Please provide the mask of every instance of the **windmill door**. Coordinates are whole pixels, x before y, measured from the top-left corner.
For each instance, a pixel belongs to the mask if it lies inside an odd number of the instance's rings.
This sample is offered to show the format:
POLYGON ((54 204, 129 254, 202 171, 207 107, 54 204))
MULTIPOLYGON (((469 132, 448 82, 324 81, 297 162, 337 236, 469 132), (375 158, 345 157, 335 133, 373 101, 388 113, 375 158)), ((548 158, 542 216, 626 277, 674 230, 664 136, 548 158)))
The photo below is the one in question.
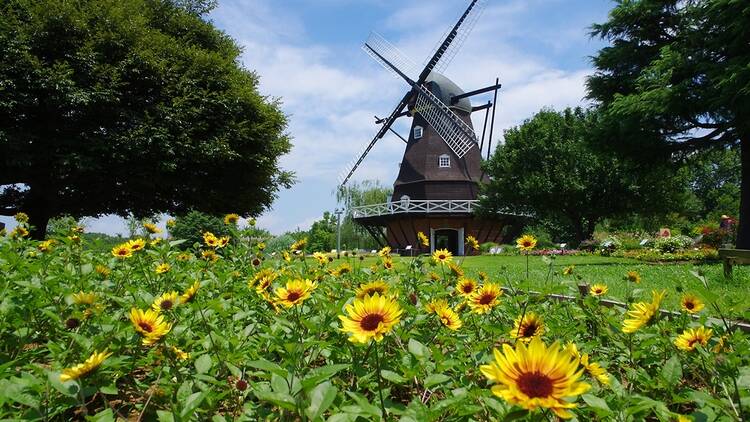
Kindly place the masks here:
POLYGON ((439 229, 434 231, 434 249, 446 249, 454 255, 460 255, 462 251, 459 250, 459 230, 453 229, 439 229))

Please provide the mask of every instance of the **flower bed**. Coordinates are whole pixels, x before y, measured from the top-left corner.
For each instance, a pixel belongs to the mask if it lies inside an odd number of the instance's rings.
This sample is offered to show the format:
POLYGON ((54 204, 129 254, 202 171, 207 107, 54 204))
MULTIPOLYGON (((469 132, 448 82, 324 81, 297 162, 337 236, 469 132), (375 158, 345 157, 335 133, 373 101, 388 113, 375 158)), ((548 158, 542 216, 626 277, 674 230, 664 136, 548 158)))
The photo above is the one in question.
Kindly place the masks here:
POLYGON ((405 420, 497 420, 526 417, 529 421, 576 416, 581 420, 674 420, 680 416, 702 420, 734 420, 749 415, 750 347, 747 336, 724 325, 711 325, 705 316, 695 321, 689 314, 701 315, 712 302, 685 294, 679 314, 667 318, 659 312, 664 295, 682 295, 674 291, 643 292, 627 311, 598 305, 607 293, 606 285, 593 286, 592 295, 576 302, 561 302, 515 289, 516 280, 499 280, 469 273, 446 251, 407 260, 406 270, 396 270, 386 249, 371 267, 351 252, 341 262, 306 254, 304 240, 272 259, 262 245, 248 240, 229 222, 230 237, 205 235, 199 249, 180 250, 180 242, 153 238, 133 239, 105 255, 85 249, 78 232, 46 242, 29 241, 22 233, 0 239, 0 266, 3 276, 0 390, 0 417, 7 419, 73 420, 95 415, 98 420, 130 419, 155 420, 288 420, 335 421, 378 420, 384 410, 390 418, 405 420), (501 287, 512 289, 515 294, 505 295, 501 287))

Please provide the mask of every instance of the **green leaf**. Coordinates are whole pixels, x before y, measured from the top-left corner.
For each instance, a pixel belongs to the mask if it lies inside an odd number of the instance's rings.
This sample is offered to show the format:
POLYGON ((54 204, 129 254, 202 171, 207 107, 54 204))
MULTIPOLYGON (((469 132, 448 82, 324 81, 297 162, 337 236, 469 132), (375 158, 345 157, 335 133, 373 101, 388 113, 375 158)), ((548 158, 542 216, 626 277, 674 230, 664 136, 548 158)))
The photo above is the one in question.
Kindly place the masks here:
POLYGON ((594 396, 590 394, 583 394, 582 398, 589 406, 595 409, 603 411, 607 413, 611 413, 611 410, 607 404, 604 400, 598 397, 594 396))
POLYGON ((100 392, 104 394, 111 395, 116 395, 119 393, 118 389, 115 384, 98 388, 100 392))
POLYGON ((114 415, 112 409, 108 408, 100 412, 93 416, 87 418, 88 421, 95 422, 115 422, 114 415))
POLYGON ((194 364, 197 372, 201 374, 206 373, 210 370, 213 364, 212 360, 209 354, 203 354, 195 360, 194 364))
POLYGON ((187 398, 183 404, 183 408, 180 413, 181 419, 190 418, 208 394, 207 392, 197 392, 192 394, 187 398))
POLYGON ((419 358, 425 358, 429 353, 429 349, 418 341, 412 338, 408 343, 408 349, 410 353, 419 358))
POLYGON ((306 413, 310 420, 314 422, 321 417, 334 401, 339 390, 329 382, 325 382, 315 387, 310 394, 310 406, 306 409, 306 413))
POLYGON ((388 370, 381 370, 381 377, 389 381, 397 384, 401 384, 407 382, 408 380, 402 376, 395 372, 388 370))
POLYGON ((279 376, 275 374, 272 374, 271 379, 271 386, 273 391, 281 393, 288 394, 289 392, 289 385, 286 379, 279 376))
POLYGON ((306 390, 313 387, 330 378, 337 373, 349 367, 349 364, 336 364, 332 365, 327 365, 311 370, 309 374, 302 382, 302 387, 306 390))
POLYGON ((174 415, 170 412, 162 410, 157 410, 157 414, 159 422, 175 422, 174 415))
POLYGON ((278 365, 274 363, 264 359, 253 361, 248 362, 247 365, 254 368, 264 370, 282 377, 285 378, 288 376, 288 371, 278 365))
POLYGON ((294 398, 289 395, 289 394, 263 390, 254 390, 255 396, 260 400, 267 401, 272 403, 282 408, 289 410, 296 410, 296 404, 294 398))
POLYGON ((429 388, 436 385, 449 381, 451 378, 448 376, 444 374, 431 374, 424 380, 424 384, 425 388, 429 388))
POLYGON ((681 363, 678 357, 675 355, 670 358, 665 364, 661 372, 662 378, 664 379, 668 386, 673 387, 677 385, 683 376, 681 363))

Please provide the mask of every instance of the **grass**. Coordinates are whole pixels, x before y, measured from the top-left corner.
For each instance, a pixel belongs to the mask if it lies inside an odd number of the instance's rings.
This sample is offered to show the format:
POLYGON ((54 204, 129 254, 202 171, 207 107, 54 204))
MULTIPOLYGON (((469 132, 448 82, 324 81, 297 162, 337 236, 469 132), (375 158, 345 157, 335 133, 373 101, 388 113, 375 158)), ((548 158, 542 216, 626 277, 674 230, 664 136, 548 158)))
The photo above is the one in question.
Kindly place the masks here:
MULTIPOLYGON (((672 292, 693 292, 706 301, 717 301, 722 312, 735 318, 750 320, 750 267, 735 267, 733 279, 724 279, 722 264, 670 263, 666 264, 648 263, 632 259, 596 256, 561 256, 548 258, 529 256, 529 277, 526 281, 526 256, 482 255, 484 256, 454 257, 454 262, 461 264, 469 276, 474 277, 480 271, 486 272, 493 281, 497 281, 504 285, 574 295, 578 294, 577 283, 603 283, 609 287, 607 298, 624 302, 630 293, 635 301, 650 300, 651 289, 666 289, 669 293, 665 299, 663 308, 675 310, 679 309, 680 296, 672 292), (638 271, 643 281, 638 285, 625 281, 624 277, 628 271, 638 271), (564 267, 575 265, 573 275, 561 275, 564 267), (693 273, 703 274, 709 288, 697 277, 693 273)), ((412 258, 402 257, 394 260, 398 269, 402 269, 412 258)), ((375 262, 375 258, 369 257, 363 262, 366 266, 375 262)), ((707 307, 705 312, 716 316, 716 311, 707 307)), ((435 271, 439 274, 441 269, 436 266, 435 271)))

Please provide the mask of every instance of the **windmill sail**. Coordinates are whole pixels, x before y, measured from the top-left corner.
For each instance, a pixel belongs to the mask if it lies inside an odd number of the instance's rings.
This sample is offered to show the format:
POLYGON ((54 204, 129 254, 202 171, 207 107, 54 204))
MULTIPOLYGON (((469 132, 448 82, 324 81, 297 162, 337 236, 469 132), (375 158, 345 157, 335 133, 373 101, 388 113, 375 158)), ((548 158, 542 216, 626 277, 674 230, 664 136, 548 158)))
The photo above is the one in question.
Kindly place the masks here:
POLYGON ((462 120, 446 105, 430 91, 422 86, 416 85, 419 92, 414 109, 415 112, 420 114, 458 157, 461 158, 473 147, 479 143, 473 130, 462 120))
POLYGON ((420 70, 417 65, 397 48, 376 32, 371 32, 370 36, 362 48, 369 55, 382 66, 400 80, 401 76, 392 67, 399 69, 404 74, 411 77, 418 75, 420 70), (391 67, 386 61, 392 65, 391 67))

